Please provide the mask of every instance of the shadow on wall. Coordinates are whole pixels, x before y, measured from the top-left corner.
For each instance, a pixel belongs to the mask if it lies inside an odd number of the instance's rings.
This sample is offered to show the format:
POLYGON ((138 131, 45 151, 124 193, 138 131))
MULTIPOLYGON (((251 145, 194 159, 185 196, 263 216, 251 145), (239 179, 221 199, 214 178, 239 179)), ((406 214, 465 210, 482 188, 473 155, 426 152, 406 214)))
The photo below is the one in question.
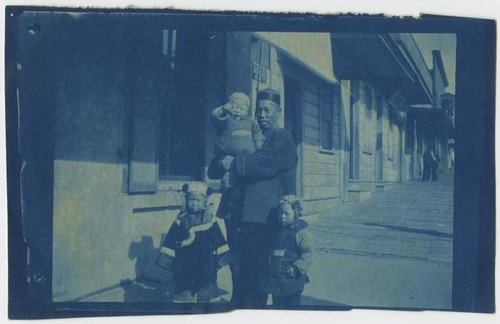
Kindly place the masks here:
MULTIPOLYGON (((124 291, 124 302, 172 302, 173 274, 172 272, 157 265, 155 260, 159 253, 159 248, 155 248, 152 237, 148 236, 141 236, 141 240, 132 242, 129 247, 128 256, 130 260, 136 260, 135 268, 136 280, 125 280, 120 283, 124 291)), ((163 234, 161 240, 162 243, 166 234, 163 234)))

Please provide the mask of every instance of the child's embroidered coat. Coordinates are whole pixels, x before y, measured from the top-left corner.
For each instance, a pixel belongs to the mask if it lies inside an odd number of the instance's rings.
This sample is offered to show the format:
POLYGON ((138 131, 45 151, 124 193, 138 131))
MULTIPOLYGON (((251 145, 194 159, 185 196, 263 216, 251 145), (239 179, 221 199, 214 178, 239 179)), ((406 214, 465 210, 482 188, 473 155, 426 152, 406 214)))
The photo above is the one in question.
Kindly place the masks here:
POLYGON ((217 278, 217 269, 226 264, 227 264, 229 248, 219 226, 214 217, 206 217, 205 209, 195 213, 189 213, 183 210, 172 225, 166 236, 160 251, 161 252, 157 262, 160 266, 173 270, 175 287, 173 292, 178 293, 185 291, 197 292, 202 288, 215 282, 217 278))

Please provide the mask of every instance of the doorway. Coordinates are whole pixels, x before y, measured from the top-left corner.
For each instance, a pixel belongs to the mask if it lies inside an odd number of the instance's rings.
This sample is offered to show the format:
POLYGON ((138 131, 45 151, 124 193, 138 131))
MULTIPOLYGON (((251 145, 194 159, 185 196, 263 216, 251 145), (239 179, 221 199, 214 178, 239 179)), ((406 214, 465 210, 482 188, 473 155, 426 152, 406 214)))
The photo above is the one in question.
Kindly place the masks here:
POLYGON ((383 109, 382 100, 378 95, 376 98, 377 126, 376 145, 376 182, 383 182, 383 166, 384 162, 383 149, 383 109))
MULTIPOLYGON (((302 129, 300 121, 301 120, 300 115, 302 104, 302 98, 301 94, 302 90, 302 86, 300 82, 289 76, 284 76, 284 112, 285 128, 292 134, 294 141, 296 147, 300 148, 302 129)), ((293 179, 295 191, 295 194, 299 194, 302 198, 301 183, 296 179, 301 179, 301 165, 302 157, 301 150, 298 148, 298 165, 293 179)))
MULTIPOLYGON (((349 178, 352 180, 359 180, 359 123, 357 114, 356 103, 358 96, 350 94, 350 111, 349 116, 350 138, 349 163, 349 178)), ((358 89, 354 86, 353 87, 352 92, 357 93, 358 89)), ((356 86, 356 83, 352 84, 356 86)))

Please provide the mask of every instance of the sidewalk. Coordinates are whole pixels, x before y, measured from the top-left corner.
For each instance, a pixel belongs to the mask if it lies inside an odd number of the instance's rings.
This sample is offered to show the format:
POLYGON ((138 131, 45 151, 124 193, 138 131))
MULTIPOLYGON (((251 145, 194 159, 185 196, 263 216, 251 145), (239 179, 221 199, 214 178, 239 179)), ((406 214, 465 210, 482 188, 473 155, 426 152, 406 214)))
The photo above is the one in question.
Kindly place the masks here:
POLYGON ((322 213, 310 226, 316 242, 316 257, 310 273, 311 282, 307 285, 304 294, 303 303, 311 305, 342 305, 364 307, 451 309, 453 221, 453 184, 451 175, 441 175, 440 182, 427 182, 413 181, 401 184, 396 184, 386 192, 374 192, 370 200, 343 204, 329 211, 322 213))
MULTIPOLYGON (((325 306, 374 307, 422 309, 451 309, 453 220, 453 186, 451 176, 441 176, 440 182, 423 182, 415 181, 395 185, 386 192, 375 192, 369 200, 342 204, 321 214, 309 225, 316 244, 316 255, 309 275, 311 282, 306 285, 302 301, 304 305, 325 306)), ((155 283, 137 280, 124 282, 114 289, 85 300, 95 302, 104 301, 169 302, 171 296, 155 283)), ((232 288, 229 268, 225 267, 218 272, 218 298, 222 303, 229 300, 232 288)))

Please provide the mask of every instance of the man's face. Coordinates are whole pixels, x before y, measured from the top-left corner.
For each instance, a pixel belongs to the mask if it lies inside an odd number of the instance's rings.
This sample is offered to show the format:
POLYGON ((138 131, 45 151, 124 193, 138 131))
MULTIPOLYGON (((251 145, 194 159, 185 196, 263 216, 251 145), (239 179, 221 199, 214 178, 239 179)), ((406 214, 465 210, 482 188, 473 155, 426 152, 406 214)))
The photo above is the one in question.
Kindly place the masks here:
POLYGON ((267 100, 259 100, 257 103, 257 117, 259 125, 261 129, 265 130, 274 128, 277 124, 280 113, 279 106, 275 102, 267 100))

